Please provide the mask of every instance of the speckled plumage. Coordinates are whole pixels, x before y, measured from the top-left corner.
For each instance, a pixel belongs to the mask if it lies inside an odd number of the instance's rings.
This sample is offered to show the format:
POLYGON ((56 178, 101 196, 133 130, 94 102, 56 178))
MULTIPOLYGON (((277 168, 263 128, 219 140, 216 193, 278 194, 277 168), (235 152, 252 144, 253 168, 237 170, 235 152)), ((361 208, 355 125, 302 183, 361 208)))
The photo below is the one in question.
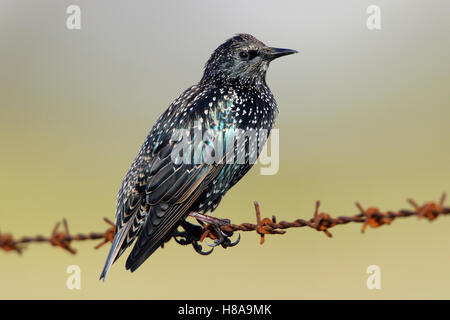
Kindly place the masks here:
MULTIPOLYGON (((192 211, 206 213, 215 209, 227 191, 243 177, 252 166, 247 157, 244 164, 222 162, 215 163, 175 163, 171 157, 173 151, 182 140, 174 135, 174 130, 181 129, 193 130, 196 125, 203 133, 207 130, 215 136, 221 136, 224 141, 231 141, 238 129, 259 133, 263 130, 270 132, 278 112, 278 107, 274 97, 264 80, 270 60, 296 51, 268 47, 251 35, 240 34, 228 40, 216 49, 206 64, 204 74, 200 82, 184 91, 159 118, 147 137, 124 179, 118 193, 116 216, 116 234, 101 277, 104 279, 112 263, 137 239, 126 263, 126 268, 134 271, 172 234, 182 220, 192 211)), ((260 149, 249 150, 258 156, 260 149)), ((223 155, 227 152, 224 142, 223 155)))

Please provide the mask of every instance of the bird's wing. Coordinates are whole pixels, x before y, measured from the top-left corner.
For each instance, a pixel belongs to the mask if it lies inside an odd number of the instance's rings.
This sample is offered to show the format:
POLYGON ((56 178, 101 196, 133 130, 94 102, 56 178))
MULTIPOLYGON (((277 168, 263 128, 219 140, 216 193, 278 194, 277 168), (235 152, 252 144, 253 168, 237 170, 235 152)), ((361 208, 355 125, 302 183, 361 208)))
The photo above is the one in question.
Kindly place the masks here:
POLYGON ((180 220, 209 183, 222 169, 223 164, 215 165, 198 164, 193 166, 185 165, 175 168, 170 161, 160 169, 159 174, 155 175, 150 181, 146 191, 146 200, 150 207, 149 213, 145 223, 140 233, 132 251, 129 256, 126 263, 126 268, 132 271, 136 270, 173 232, 177 227, 180 220))
POLYGON ((208 165, 204 163, 193 164, 175 163, 171 158, 172 151, 181 141, 176 143, 170 142, 157 154, 149 167, 149 174, 146 186, 142 193, 133 192, 125 202, 118 208, 116 221, 118 228, 100 279, 104 279, 111 265, 134 240, 138 235, 138 239, 126 262, 126 268, 133 271, 161 245, 172 233, 177 226, 179 221, 208 184, 222 169, 223 164, 214 164, 208 165))

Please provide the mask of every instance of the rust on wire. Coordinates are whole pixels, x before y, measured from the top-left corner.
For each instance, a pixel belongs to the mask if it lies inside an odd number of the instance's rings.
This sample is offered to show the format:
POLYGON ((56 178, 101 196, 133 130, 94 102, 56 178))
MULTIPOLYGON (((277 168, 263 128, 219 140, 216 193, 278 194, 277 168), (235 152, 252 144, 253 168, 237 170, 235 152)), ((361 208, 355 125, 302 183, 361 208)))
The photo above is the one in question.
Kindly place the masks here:
MULTIPOLYGON (((243 232, 254 231, 260 235, 260 244, 264 243, 266 234, 284 234, 286 229, 291 228, 308 227, 323 233, 329 237, 333 237, 329 229, 336 226, 351 223, 362 223, 361 233, 364 233, 368 226, 375 228, 385 225, 391 224, 395 219, 405 217, 416 216, 420 219, 424 218, 433 221, 440 215, 446 215, 450 214, 450 207, 444 207, 446 195, 445 192, 438 202, 427 202, 422 205, 418 205, 413 199, 406 200, 414 208, 410 210, 405 209, 397 211, 382 211, 376 207, 369 207, 365 208, 358 202, 355 204, 360 213, 350 216, 339 216, 334 218, 328 213, 320 212, 320 201, 316 202, 314 213, 312 218, 305 220, 300 218, 291 222, 283 221, 277 222, 275 215, 270 218, 261 218, 261 213, 259 204, 254 202, 256 217, 256 224, 249 223, 233 224, 231 223, 219 226, 222 231, 228 232, 245 231, 243 232)), ((62 220, 63 229, 60 231, 60 221, 55 225, 50 236, 46 237, 40 235, 32 237, 23 237, 16 240, 11 234, 4 234, 0 233, 0 249, 22 253, 24 246, 28 243, 46 242, 51 244, 52 246, 59 247, 72 254, 76 254, 76 250, 70 245, 73 241, 96 240, 103 240, 95 246, 96 250, 105 244, 113 241, 115 232, 115 226, 113 222, 106 218, 103 220, 110 226, 103 232, 92 232, 88 234, 81 234, 71 235, 68 226, 66 219, 62 220)), ((216 239, 216 235, 210 225, 203 225, 204 231, 200 240, 202 241, 206 238, 216 239)))
POLYGON ((109 219, 105 218, 103 219, 111 226, 105 231, 100 233, 94 232, 87 234, 81 234, 71 235, 69 231, 66 219, 63 219, 63 225, 64 227, 62 231, 59 230, 61 224, 59 221, 54 227, 50 236, 46 237, 46 236, 39 235, 32 237, 25 236, 16 240, 15 240, 11 234, 4 234, 0 233, 0 249, 7 251, 15 251, 21 254, 24 245, 28 243, 47 242, 53 246, 62 248, 72 254, 76 254, 76 250, 70 246, 72 241, 95 240, 102 239, 102 241, 95 247, 96 249, 108 242, 112 242, 113 238, 114 238, 115 228, 114 224, 109 219))

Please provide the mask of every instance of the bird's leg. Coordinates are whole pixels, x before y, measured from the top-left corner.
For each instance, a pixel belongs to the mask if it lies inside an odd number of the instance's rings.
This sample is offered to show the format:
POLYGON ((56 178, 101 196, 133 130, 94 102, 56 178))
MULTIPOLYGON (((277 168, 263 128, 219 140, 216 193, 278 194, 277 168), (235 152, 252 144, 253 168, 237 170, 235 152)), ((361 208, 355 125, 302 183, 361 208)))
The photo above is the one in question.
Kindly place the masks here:
POLYGON ((205 237, 209 235, 210 237, 214 239, 214 244, 208 245, 214 247, 220 245, 225 248, 234 246, 238 244, 240 240, 240 235, 238 235, 238 239, 234 242, 229 239, 233 234, 233 232, 224 231, 219 227, 226 225, 228 225, 232 222, 228 219, 223 219, 217 218, 207 215, 196 212, 191 212, 189 215, 192 217, 196 218, 199 223, 203 226, 204 230, 202 237, 198 240, 200 241, 204 240, 205 237), (208 225, 203 224, 207 223, 208 225))
POLYGON ((196 218, 199 222, 201 221, 209 224, 212 225, 220 226, 224 225, 228 225, 232 222, 228 219, 222 219, 203 214, 196 212, 193 212, 189 213, 189 216, 196 218))

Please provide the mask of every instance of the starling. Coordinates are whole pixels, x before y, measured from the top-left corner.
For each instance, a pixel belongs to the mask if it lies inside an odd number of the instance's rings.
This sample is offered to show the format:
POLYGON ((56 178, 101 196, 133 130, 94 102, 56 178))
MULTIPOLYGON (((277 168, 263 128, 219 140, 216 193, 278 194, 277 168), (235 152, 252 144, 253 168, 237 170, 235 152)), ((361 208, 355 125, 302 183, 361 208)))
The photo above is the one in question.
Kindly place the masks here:
MULTIPOLYGON (((270 62, 276 58, 298 52, 294 50, 269 47, 251 35, 247 34, 238 34, 225 42, 216 49, 206 63, 204 73, 199 83, 192 86, 182 93, 159 118, 150 132, 122 182, 117 198, 116 221, 116 233, 100 279, 104 279, 113 262, 136 240, 133 248, 126 262, 126 269, 134 271, 181 226, 191 233, 196 232, 192 224, 187 224, 185 220, 190 214, 202 221, 219 224, 226 220, 215 218, 208 219, 207 212, 213 212, 227 191, 241 179, 255 162, 249 161, 252 155, 258 157, 261 148, 250 147, 247 137, 243 146, 246 153, 241 161, 228 161, 228 157, 238 147, 235 141, 236 133, 240 130, 256 134, 264 144, 278 113, 278 106, 272 93, 266 84, 265 77, 270 62), (209 154, 220 161, 207 161, 206 147, 199 147, 194 143, 187 144, 188 137, 174 132, 183 132, 193 134, 194 129, 198 129, 203 133, 208 132, 210 137, 220 137, 221 145, 209 154), (183 144, 190 146, 176 151, 183 144), (192 157, 187 151, 195 151, 192 157), (227 148, 231 145, 232 152, 227 148)), ((219 243, 228 237, 224 234, 219 243)))

